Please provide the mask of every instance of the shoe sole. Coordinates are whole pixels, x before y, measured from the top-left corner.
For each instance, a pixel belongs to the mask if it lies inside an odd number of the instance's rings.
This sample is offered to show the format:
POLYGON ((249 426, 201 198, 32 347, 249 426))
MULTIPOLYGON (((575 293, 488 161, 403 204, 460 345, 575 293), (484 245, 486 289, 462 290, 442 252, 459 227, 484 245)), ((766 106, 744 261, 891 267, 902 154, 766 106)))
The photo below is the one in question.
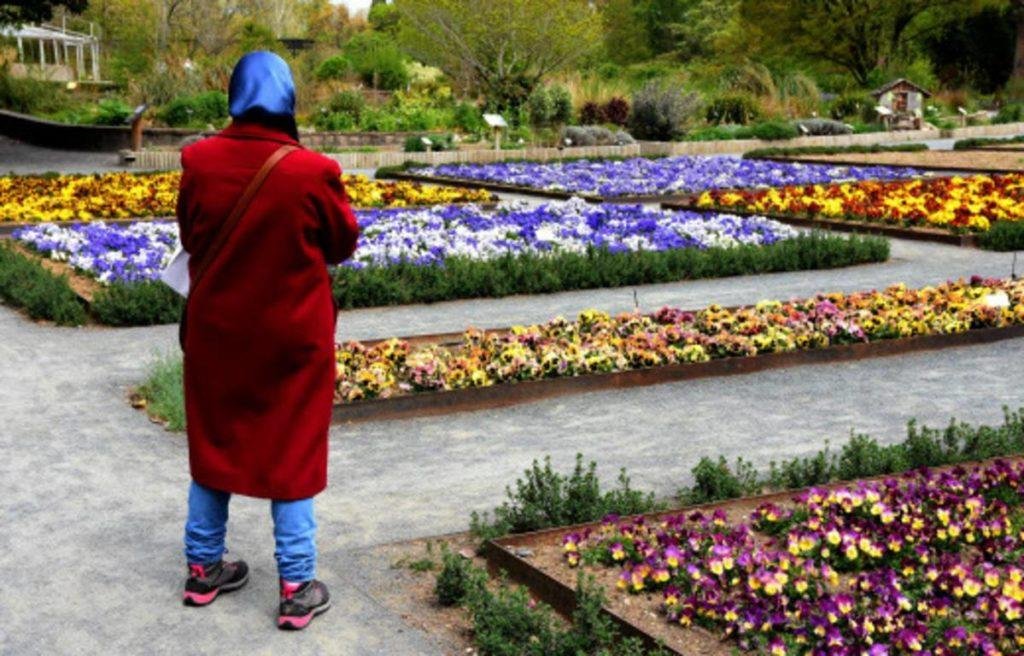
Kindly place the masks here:
POLYGON ((305 629, 312 621, 316 617, 330 609, 331 605, 331 601, 329 599, 326 603, 313 609, 310 613, 302 616, 279 616, 278 621, 278 628, 282 630, 297 631, 305 629))
POLYGON ((239 589, 247 583, 249 576, 248 572, 241 580, 221 586, 208 593, 198 593, 185 591, 183 595, 183 601, 184 605, 192 607, 202 607, 213 603, 220 593, 228 593, 239 589))

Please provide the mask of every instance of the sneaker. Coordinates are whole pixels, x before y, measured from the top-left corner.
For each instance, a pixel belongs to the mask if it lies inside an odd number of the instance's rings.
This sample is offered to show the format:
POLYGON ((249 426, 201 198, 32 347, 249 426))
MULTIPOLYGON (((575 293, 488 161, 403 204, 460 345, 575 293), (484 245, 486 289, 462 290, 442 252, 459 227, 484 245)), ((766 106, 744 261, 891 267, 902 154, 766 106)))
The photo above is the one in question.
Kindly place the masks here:
POLYGON ((301 583, 292 583, 281 580, 281 598, 278 622, 278 628, 288 630, 302 630, 311 622, 313 618, 327 611, 331 607, 330 595, 325 584, 317 580, 312 580, 301 583))
POLYGON ((189 565, 189 576, 185 583, 183 601, 186 606, 204 606, 213 602, 220 593, 233 591, 239 589, 247 583, 249 570, 247 564, 243 561, 229 562, 222 560, 215 563, 205 565, 195 564, 189 565))

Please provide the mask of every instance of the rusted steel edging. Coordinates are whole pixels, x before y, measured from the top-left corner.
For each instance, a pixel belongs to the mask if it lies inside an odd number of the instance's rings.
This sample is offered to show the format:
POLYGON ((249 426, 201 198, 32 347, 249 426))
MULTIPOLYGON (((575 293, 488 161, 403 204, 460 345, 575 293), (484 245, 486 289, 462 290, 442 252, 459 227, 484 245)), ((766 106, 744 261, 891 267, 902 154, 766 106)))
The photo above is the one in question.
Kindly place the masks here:
MULTIPOLYGON (((483 554, 492 573, 501 571, 528 588, 533 595, 568 618, 576 607, 575 590, 539 567, 535 567, 526 559, 516 555, 516 549, 529 546, 550 545, 553 541, 557 543, 566 534, 599 528, 604 523, 601 520, 510 535, 490 540, 485 545, 483 554)), ((855 482, 875 482, 912 473, 915 469, 883 475, 838 481, 809 487, 786 490, 700 504, 687 505, 659 511, 631 515, 627 517, 642 517, 647 521, 658 522, 665 518, 741 504, 783 503, 812 489, 832 490, 848 486, 855 482)), ((701 656, 680 651, 661 643, 641 628, 604 606, 603 613, 616 623, 625 637, 639 637, 650 650, 657 647, 679 656, 701 656)), ((935 472, 961 467, 983 467, 999 461, 1021 462, 1021 455, 1008 455, 979 461, 967 462, 932 468, 935 472)))
POLYGON ((797 366, 850 361, 995 342, 1024 336, 1024 325, 1002 328, 977 329, 963 333, 924 336, 835 346, 817 350, 806 350, 719 359, 699 363, 677 364, 617 372, 509 383, 459 390, 418 393, 384 399, 373 399, 335 405, 331 420, 336 424, 403 419, 505 407, 580 393, 654 385, 702 378, 738 375, 797 366))
MULTIPOLYGON (((492 576, 504 573, 530 590, 532 594, 565 618, 570 619, 576 607, 576 597, 575 590, 565 585, 549 574, 533 566, 504 547, 494 540, 486 543, 483 553, 492 576)), ((613 622, 621 635, 626 638, 635 638, 640 640, 646 649, 653 651, 660 648, 666 652, 678 656, 689 656, 672 648, 666 646, 636 625, 604 606, 602 613, 613 622)))
POLYGON ((699 207, 692 197, 686 200, 665 202, 661 205, 665 209, 713 214, 734 214, 740 216, 761 216, 794 226, 863 234, 872 234, 901 239, 939 243, 969 248, 977 248, 978 244, 976 234, 959 234, 947 231, 927 228, 911 228, 860 221, 836 220, 821 218, 815 218, 778 212, 765 212, 743 208, 717 207, 699 207))

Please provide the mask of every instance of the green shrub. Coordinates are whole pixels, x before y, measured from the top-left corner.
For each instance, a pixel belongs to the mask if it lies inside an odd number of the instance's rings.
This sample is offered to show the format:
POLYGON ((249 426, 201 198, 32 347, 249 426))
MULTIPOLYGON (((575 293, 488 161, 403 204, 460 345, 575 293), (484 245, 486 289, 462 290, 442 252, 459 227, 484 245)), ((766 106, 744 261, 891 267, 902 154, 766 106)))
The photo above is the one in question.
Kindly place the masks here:
POLYGON ((370 31, 357 33, 344 45, 344 54, 351 63, 354 70, 366 84, 378 89, 395 90, 404 88, 409 84, 410 74, 404 58, 393 40, 380 33, 370 31))
POLYGON ((989 230, 981 234, 978 241, 981 247, 988 250, 1005 252, 1024 250, 1024 222, 1004 221, 996 221, 991 226, 989 230))
POLYGON ((1024 104, 1014 103, 1006 105, 999 110, 995 118, 993 118, 992 123, 1001 124, 1019 122, 1024 120, 1024 104))
POLYGON ((685 141, 721 141, 745 138, 744 133, 748 136, 751 134, 748 128, 740 128, 736 126, 713 125, 700 128, 686 134, 685 141))
POLYGON ((322 81, 343 79, 353 72, 352 62, 346 57, 342 55, 334 55, 323 60, 316 68, 314 74, 317 79, 322 81))
POLYGON ((867 94, 859 92, 853 92, 841 95, 833 100, 829 107, 829 115, 836 120, 845 120, 853 118, 870 121, 874 119, 874 105, 871 98, 867 94))
POLYGON ((477 133, 484 129, 485 126, 481 112, 477 106, 468 102, 461 102, 455 105, 453 112, 453 126, 467 133, 477 133))
POLYGON ((180 354, 162 356, 152 365, 145 381, 136 391, 147 403, 146 410, 149 415, 166 423, 167 429, 173 431, 185 431, 186 421, 184 401, 183 365, 180 354))
POLYGON ((313 122, 317 129, 323 131, 335 131, 352 130, 358 125, 366 108, 366 101, 364 96, 361 92, 353 90, 346 90, 334 95, 326 106, 320 108, 313 118, 313 122))
POLYGON ((953 146, 954 150, 972 150, 991 145, 1009 144, 1018 143, 1024 143, 1024 135, 1014 136, 1016 137, 1004 138, 989 138, 985 137, 964 139, 956 141, 953 146))
POLYGON ((472 616, 472 630, 474 643, 480 656, 628 656, 663 655, 661 649, 654 652, 647 651, 637 638, 622 638, 614 623, 603 612, 605 598, 602 590, 594 580, 580 575, 577 582, 576 603, 571 625, 567 627, 557 620, 552 610, 544 604, 535 604, 524 588, 510 586, 503 580, 494 593, 485 586, 480 586, 467 598, 466 604, 472 616))
POLYGON ((313 124, 320 132, 331 132, 350 131, 355 130, 358 126, 358 122, 349 114, 339 114, 331 113, 324 109, 313 116, 313 124))
POLYGON ((160 118, 168 125, 174 127, 204 127, 209 124, 220 125, 228 118, 228 97, 224 92, 217 90, 205 92, 190 96, 178 96, 164 107, 159 113, 160 118))
POLYGON ((930 149, 926 144, 897 144, 893 145, 881 145, 823 146, 781 147, 764 148, 751 150, 744 154, 745 159, 755 159, 769 157, 797 157, 807 155, 827 155, 865 153, 900 152, 920 152, 930 149))
POLYGON ((665 86, 654 82, 650 82, 634 94, 628 124, 632 135, 638 139, 657 140, 668 141, 684 135, 687 124, 693 120, 700 107, 700 99, 696 94, 683 92, 679 87, 665 86))
POLYGON ((39 115, 59 112, 70 109, 72 104, 70 99, 60 86, 52 82, 44 81, 33 78, 14 78, 0 66, 0 107, 22 113, 39 115))
POLYGON ((88 318, 84 305, 70 287, 66 276, 58 276, 45 269, 41 264, 18 252, 9 244, 0 242, 0 300, 11 306, 24 309, 32 319, 53 321, 59 325, 76 326, 85 324, 88 318))
POLYGON ((326 108, 330 113, 339 114, 346 114, 351 116, 357 123, 366 107, 366 101, 364 95, 360 92, 356 90, 347 90, 336 94, 332 97, 326 108))
POLYGON ((741 458, 737 458, 734 469, 730 469, 723 455, 716 461, 704 456, 693 469, 694 485, 685 492, 684 502, 688 504, 700 504, 718 500, 738 498, 742 496, 754 494, 759 490, 760 486, 756 472, 751 464, 741 458))
POLYGON ((755 98, 745 93, 727 93, 712 99, 708 105, 705 114, 706 122, 713 124, 730 124, 745 125, 757 120, 760 116, 760 110, 755 98))
POLYGON ((572 120, 573 110, 570 92, 563 85, 552 85, 548 86, 538 86, 529 94, 524 107, 529 125, 536 127, 549 127, 567 124, 572 120))
POLYGON ((452 551, 445 544, 442 554, 442 568, 436 579, 435 588, 435 595, 442 606, 450 606, 461 605, 473 591, 475 587, 482 584, 482 579, 470 560, 452 551))
POLYGON ((922 467, 936 467, 1024 453, 1024 408, 1014 412, 1005 407, 1003 425, 995 427, 970 425, 953 420, 945 429, 921 428, 914 419, 908 422, 906 438, 901 443, 882 445, 867 435, 854 434, 838 452, 832 451, 828 445, 811 456, 772 463, 764 476, 759 475, 750 464, 738 458, 735 470, 729 468, 724 458, 715 461, 704 457, 692 470, 695 485, 680 489, 678 497, 683 503, 703 503, 729 499, 763 490, 780 491, 899 473, 922 467))
POLYGON ((573 472, 567 475, 556 472, 552 469, 550 457, 545 458, 543 467, 536 459, 530 469, 525 470, 524 478, 516 480, 514 492, 510 486, 506 488, 508 500, 493 510, 493 521, 489 513, 472 513, 471 529, 476 536, 484 540, 491 539, 511 533, 519 533, 551 527, 597 520, 609 514, 627 515, 648 512, 656 507, 653 495, 634 490, 624 469, 619 472, 617 488, 602 492, 594 461, 585 467, 582 454, 578 454, 573 472))
POLYGON ((111 126, 124 125, 129 117, 133 115, 133 108, 122 101, 117 99, 104 99, 99 102, 91 121, 94 124, 111 126))
POLYGON ((798 129, 793 124, 785 122, 764 122, 756 124, 752 128, 752 133, 755 138, 763 140, 783 140, 795 138, 799 135, 798 129))
POLYGON ((427 152, 428 148, 423 139, 427 139, 430 143, 429 151, 447 151, 455 149, 454 137, 450 134, 444 135, 411 135, 405 139, 404 146, 404 152, 427 152))
POLYGON ((93 314, 100 323, 112 326, 131 326, 154 325, 174 323, 179 320, 184 300, 168 286, 158 281, 148 281, 135 283, 117 283, 106 286, 97 293, 93 300, 91 308, 93 314))

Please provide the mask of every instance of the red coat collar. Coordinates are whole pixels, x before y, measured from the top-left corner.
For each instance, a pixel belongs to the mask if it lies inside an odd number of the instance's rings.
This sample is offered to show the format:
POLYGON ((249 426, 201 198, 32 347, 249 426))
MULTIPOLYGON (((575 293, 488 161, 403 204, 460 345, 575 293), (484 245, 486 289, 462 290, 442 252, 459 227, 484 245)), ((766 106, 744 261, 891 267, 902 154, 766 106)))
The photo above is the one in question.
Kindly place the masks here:
POLYGON ((298 145, 298 142, 285 132, 254 121, 233 121, 217 135, 225 138, 274 141, 284 144, 298 145))

